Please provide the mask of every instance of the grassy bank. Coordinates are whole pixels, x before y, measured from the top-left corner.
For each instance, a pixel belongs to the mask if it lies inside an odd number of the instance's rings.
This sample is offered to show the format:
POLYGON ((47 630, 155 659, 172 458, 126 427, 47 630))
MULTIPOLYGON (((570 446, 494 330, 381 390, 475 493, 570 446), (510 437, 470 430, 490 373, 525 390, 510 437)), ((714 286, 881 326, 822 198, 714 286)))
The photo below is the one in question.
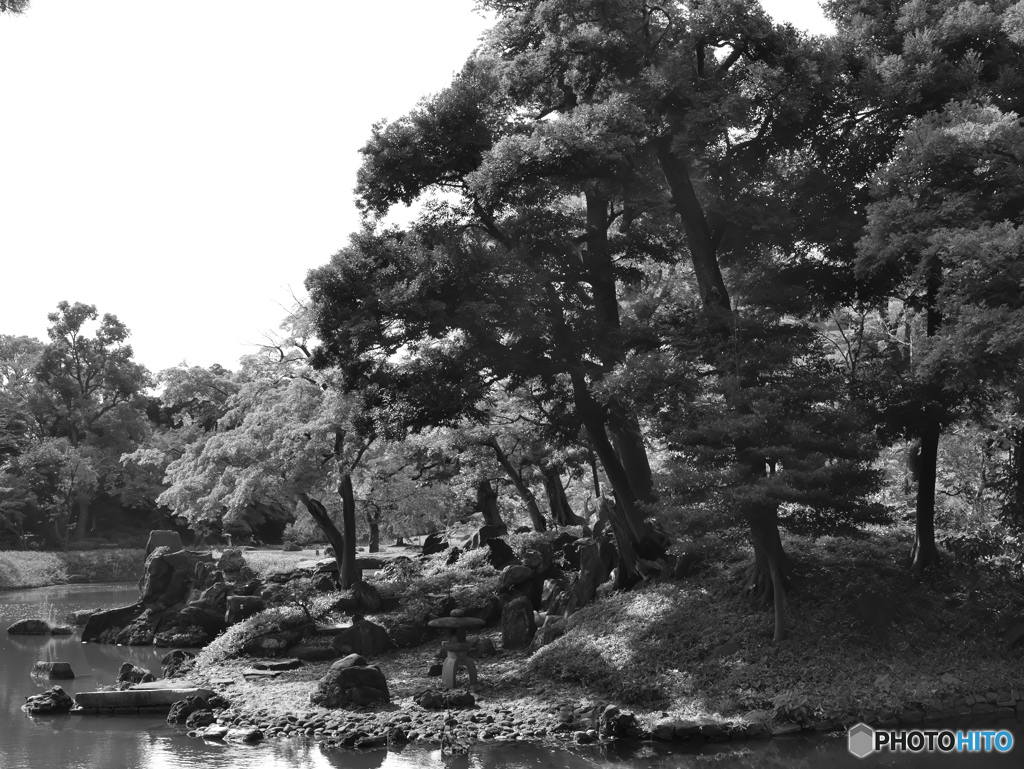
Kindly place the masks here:
MULTIPOLYGON (((481 680, 475 691, 481 706, 503 717, 512 708, 539 728, 553 729, 566 712, 593 714, 609 703, 631 709, 649 728, 665 718, 744 729, 753 724, 835 728, 861 720, 879 722, 898 717, 953 718, 994 709, 989 703, 1013 703, 1024 693, 1024 647, 1007 643, 1024 620, 1024 593, 1018 572, 997 562, 978 561, 965 568, 947 553, 944 572, 912 577, 905 566, 913 531, 906 526, 872 528, 855 538, 785 536, 785 544, 795 563, 798 581, 789 595, 790 637, 774 643, 772 611, 754 606, 740 591, 751 554, 735 541, 699 542, 703 557, 694 574, 683 579, 658 581, 621 594, 602 587, 597 601, 568 618, 566 634, 539 650, 503 651, 497 627, 483 631, 499 649, 494 657, 477 659, 481 680)), ((402 595, 401 616, 418 615, 428 594, 478 599, 480 590, 492 591, 499 575, 475 552, 452 566, 444 565, 444 554, 391 570, 391 577, 375 580, 382 593, 402 595)), ((246 663, 216 654, 216 645, 200 656, 198 676, 205 680, 234 678, 229 695, 248 713, 259 710, 264 718, 310 712, 308 697, 315 681, 331 663, 309 664, 274 681, 244 682, 239 674, 246 663)), ((419 712, 412 695, 440 683, 425 673, 437 650, 436 640, 415 648, 391 651, 373 660, 386 673, 398 710, 419 712)), ((349 717, 384 723, 388 712, 349 717)), ((387 627, 394 614, 370 618, 387 627)))
POLYGON ((72 583, 95 583, 137 580, 141 574, 145 558, 145 549, 105 549, 101 550, 62 552, 16 551, 0 551, 0 590, 40 587, 72 583))

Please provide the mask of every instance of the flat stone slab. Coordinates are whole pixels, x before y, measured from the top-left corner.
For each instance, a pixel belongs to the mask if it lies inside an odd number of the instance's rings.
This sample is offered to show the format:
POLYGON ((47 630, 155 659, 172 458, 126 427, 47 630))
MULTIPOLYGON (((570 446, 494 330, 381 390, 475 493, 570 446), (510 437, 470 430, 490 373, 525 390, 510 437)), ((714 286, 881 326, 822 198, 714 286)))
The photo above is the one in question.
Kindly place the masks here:
POLYGON ((270 670, 247 669, 242 671, 242 674, 245 679, 250 681, 254 680, 269 679, 273 679, 279 677, 282 671, 270 670))
POLYGON ((95 709, 108 711, 114 709, 134 709, 156 707, 168 707, 175 702, 195 695, 206 698, 213 696, 212 690, 194 687, 188 688, 131 689, 123 691, 109 691, 79 692, 75 698, 77 705, 84 710, 95 709))
POLYGON ((292 658, 283 658, 285 659, 253 661, 252 668, 256 670, 277 671, 284 671, 296 669, 303 666, 302 660, 292 658))
POLYGON ((160 679, 148 682, 135 684, 130 687, 129 690, 152 690, 175 689, 189 689, 198 688, 197 684, 187 679, 177 678, 171 679, 160 679))

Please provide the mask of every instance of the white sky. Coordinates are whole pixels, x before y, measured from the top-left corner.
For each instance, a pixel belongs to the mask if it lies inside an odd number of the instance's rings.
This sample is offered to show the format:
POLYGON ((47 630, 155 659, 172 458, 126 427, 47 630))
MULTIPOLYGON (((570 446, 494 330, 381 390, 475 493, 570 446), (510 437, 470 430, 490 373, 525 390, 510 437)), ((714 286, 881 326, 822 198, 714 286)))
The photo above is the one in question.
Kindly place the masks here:
MULTIPOLYGON (((473 12, 473 0, 393 0, 377 3, 336 0, 213 0, 185 5, 154 0, 34 0, 23 16, 0 15, 0 333, 46 337, 47 315, 62 300, 86 302, 118 316, 131 330, 136 359, 155 371, 181 363, 231 366, 276 328, 309 269, 326 263, 359 224, 352 193, 362 147, 375 120, 402 116, 421 97, 445 87, 473 49, 488 22, 473 12)), ((831 31, 814 0, 761 0, 770 15, 814 32, 831 31)))

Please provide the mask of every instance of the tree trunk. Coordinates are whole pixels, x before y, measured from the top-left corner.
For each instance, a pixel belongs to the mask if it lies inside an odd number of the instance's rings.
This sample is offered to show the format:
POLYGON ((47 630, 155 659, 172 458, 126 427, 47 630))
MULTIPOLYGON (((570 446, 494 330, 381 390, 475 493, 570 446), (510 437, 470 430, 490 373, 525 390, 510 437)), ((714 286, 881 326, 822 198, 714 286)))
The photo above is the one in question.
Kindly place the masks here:
POLYGON ((608 506, 610 520, 620 546, 620 552, 630 573, 628 577, 634 581, 655 575, 665 569, 664 559, 669 543, 668 538, 648 523, 636 505, 636 499, 629 482, 628 477, 606 433, 604 417, 599 406, 590 395, 580 373, 572 372, 574 398, 578 413, 615 494, 616 504, 608 506))
MULTIPOLYGON (((936 397, 939 384, 933 384, 926 396, 923 420, 919 437, 921 443, 918 465, 918 483, 916 505, 915 539, 912 551, 911 572, 918 573, 929 566, 938 566, 940 558, 935 542, 934 520, 935 508, 935 489, 937 477, 937 456, 941 427, 941 416, 936 397)), ((926 333, 929 338, 936 335, 942 323, 942 317, 937 307, 938 296, 941 285, 941 265, 937 257, 933 257, 927 273, 926 302, 927 306, 926 321, 926 333)))
POLYGON ((592 447, 588 447, 588 457, 592 475, 592 479, 595 499, 600 498, 601 494, 601 487, 598 472, 598 466, 595 453, 592 447))
POLYGON ((477 505, 478 509, 482 514, 485 525, 491 525, 500 527, 505 525, 501 518, 498 508, 497 502, 498 496, 496 491, 489 480, 482 480, 478 483, 477 490, 477 505))
POLYGON ((497 460, 511 480, 515 488, 527 507, 534 530, 538 532, 544 532, 547 528, 546 521, 539 508, 534 493, 516 469, 507 455, 496 440, 484 444, 493 449, 497 460))
POLYGON ((314 521, 324 534, 334 551, 340 575, 343 555, 346 551, 346 544, 344 535, 339 531, 322 503, 318 500, 310 498, 306 493, 300 493, 299 498, 310 514, 314 521))
POLYGON ((940 425, 935 407, 928 407, 925 411, 924 423, 920 437, 920 452, 918 456, 915 538, 912 553, 911 572, 918 573, 930 566, 937 566, 940 560, 935 541, 934 517, 935 513, 935 490, 937 475, 937 453, 940 435, 940 425))
POLYGON ((625 412, 613 416, 608 425, 608 430, 616 453, 627 475, 631 487, 637 499, 648 502, 654 500, 652 472, 638 419, 632 412, 625 412))
POLYGON ((344 473, 338 488, 338 493, 342 500, 343 518, 342 516, 344 547, 342 560, 339 564, 339 576, 342 589, 350 589, 359 578, 359 574, 356 564, 356 517, 353 487, 350 473, 344 473))
POLYGON ((75 542, 82 542, 86 536, 87 529, 89 522, 89 503, 83 499, 76 503, 77 515, 73 538, 75 542))
POLYGON ((544 479, 545 492, 548 499, 552 520, 559 526, 585 525, 586 521, 575 514, 569 503, 557 468, 547 468, 542 471, 544 479))
POLYGON ((369 532, 368 553, 375 553, 379 552, 379 523, 372 519, 369 525, 369 532))
POLYGON ((775 629, 774 641, 783 641, 787 634, 786 609, 786 587, 791 571, 791 566, 783 548, 779 531, 776 505, 771 504, 752 504, 746 512, 751 529, 751 536, 755 557, 745 588, 761 605, 774 604, 775 629))
POLYGON ((685 161, 672 150, 672 138, 668 136, 656 140, 655 147, 660 165, 672 194, 672 204, 682 221, 704 311, 711 322, 728 327, 732 324, 732 312, 729 297, 717 258, 717 246, 691 181, 685 161))

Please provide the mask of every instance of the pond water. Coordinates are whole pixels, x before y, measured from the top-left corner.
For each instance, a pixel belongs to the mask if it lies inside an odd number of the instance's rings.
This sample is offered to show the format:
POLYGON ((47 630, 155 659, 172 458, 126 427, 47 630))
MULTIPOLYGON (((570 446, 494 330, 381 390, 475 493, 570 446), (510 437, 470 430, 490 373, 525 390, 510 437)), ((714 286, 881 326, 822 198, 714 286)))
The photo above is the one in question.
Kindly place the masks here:
MULTIPOLYGON (((520 743, 482 746, 469 756, 443 760, 439 750, 416 746, 367 752, 323 751, 314 744, 297 740, 271 740, 255 746, 221 744, 188 738, 183 728, 168 726, 160 717, 29 716, 19 710, 26 697, 52 685, 28 675, 36 660, 68 661, 78 678, 60 683, 70 694, 113 683, 118 667, 126 660, 160 674, 159 661, 165 650, 80 643, 78 634, 68 637, 8 636, 5 628, 20 618, 43 617, 62 624, 73 610, 126 605, 136 599, 137 589, 133 584, 64 586, 0 593, 0 768, 5 769, 231 769, 401 769, 447 767, 474 769, 522 769, 546 767, 621 769, 695 767, 828 767, 832 769, 873 766, 900 767, 1018 767, 1024 765, 1024 743, 1007 754, 940 755, 875 755, 861 761, 847 753, 845 738, 794 738, 707 745, 699 749, 680 749, 654 744, 608 749, 593 747, 565 750, 520 743)), ((1017 740, 1024 740, 1024 725, 1017 721, 983 725, 987 729, 1010 729, 1017 740)))

